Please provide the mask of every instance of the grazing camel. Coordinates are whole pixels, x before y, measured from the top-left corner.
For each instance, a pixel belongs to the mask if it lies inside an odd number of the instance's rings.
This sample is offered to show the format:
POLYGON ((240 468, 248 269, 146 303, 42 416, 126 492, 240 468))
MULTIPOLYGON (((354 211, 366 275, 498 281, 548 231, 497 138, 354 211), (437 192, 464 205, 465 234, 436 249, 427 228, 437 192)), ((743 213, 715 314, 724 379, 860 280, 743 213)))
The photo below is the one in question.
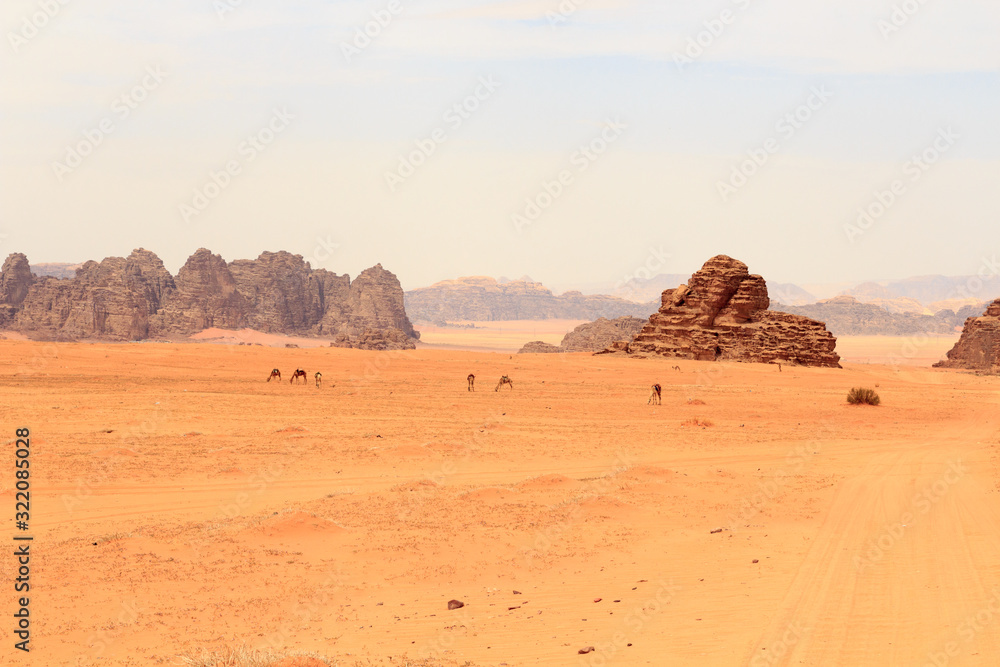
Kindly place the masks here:
POLYGON ((321 388, 322 382, 322 376, 321 372, 316 372, 314 376, 315 382, 317 388, 321 388))
POLYGON ((474 392, 474 384, 475 378, 474 374, 469 374, 467 378, 468 384, 468 391, 474 392))
POLYGON ((301 377, 305 385, 307 374, 303 369, 297 369, 293 374, 292 378, 290 379, 290 383, 295 383, 296 379, 301 377))
POLYGON ((281 376, 279 369, 276 368, 272 370, 270 375, 267 381, 270 382, 272 379, 277 378, 280 382, 281 376))
POLYGON ((647 402, 647 405, 652 404, 657 405, 661 405, 661 385, 657 384, 653 384, 651 388, 651 393, 647 402))
POLYGON ((494 391, 498 391, 505 385, 509 385, 511 390, 513 389, 513 384, 511 380, 508 376, 504 375, 500 379, 494 391))

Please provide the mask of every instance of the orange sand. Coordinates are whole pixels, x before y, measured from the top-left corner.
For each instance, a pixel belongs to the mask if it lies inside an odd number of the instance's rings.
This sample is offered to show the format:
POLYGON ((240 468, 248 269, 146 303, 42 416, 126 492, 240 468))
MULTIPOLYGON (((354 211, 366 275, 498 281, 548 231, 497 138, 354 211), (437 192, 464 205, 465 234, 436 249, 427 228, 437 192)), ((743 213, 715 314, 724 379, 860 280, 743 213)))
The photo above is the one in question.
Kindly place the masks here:
POLYGON ((950 665, 1000 664, 1000 508, 998 504, 998 378, 913 367, 851 366, 843 370, 684 362, 634 360, 583 355, 517 355, 428 350, 393 353, 199 344, 44 344, 0 340, 0 411, 7 451, 0 490, 12 545, 14 429, 32 429, 32 653, 13 651, 14 558, 0 559, 6 615, 0 665, 179 665, 182 656, 245 646, 324 655, 337 665, 921 665, 951 649, 950 665), (274 367, 323 372, 325 387, 264 381, 274 367), (877 386, 884 402, 880 408, 849 407, 844 400, 850 386, 877 386), (663 406, 645 405, 652 382, 663 384, 663 406), (501 373, 512 376, 514 390, 492 391, 501 373), (465 391, 469 371, 477 375, 477 392, 465 391), (681 427, 695 418, 712 427, 681 427), (449 612, 453 597, 466 607, 449 612))

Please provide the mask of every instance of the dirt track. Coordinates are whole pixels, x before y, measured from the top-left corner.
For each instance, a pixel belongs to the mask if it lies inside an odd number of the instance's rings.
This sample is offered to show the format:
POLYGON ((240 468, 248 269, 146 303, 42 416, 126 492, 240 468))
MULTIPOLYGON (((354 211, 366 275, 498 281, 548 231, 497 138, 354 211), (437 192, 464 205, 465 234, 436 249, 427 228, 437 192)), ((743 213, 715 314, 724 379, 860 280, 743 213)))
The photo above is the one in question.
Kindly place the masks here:
MULTIPOLYGON (((838 370, 739 365, 653 362, 575 355, 517 355, 428 351, 382 354, 332 349, 296 350, 204 345, 45 345, 0 341, 0 422, 12 441, 15 426, 30 425, 33 436, 33 650, 27 663, 5 637, 3 664, 177 664, 177 656, 243 644, 322 653, 342 664, 404 664, 402 657, 440 659, 444 664, 573 665, 924 665, 995 665, 1000 659, 1000 513, 997 508, 998 380, 950 372, 861 365, 838 370), (885 405, 877 409, 846 406, 847 388, 877 384, 885 405), (273 366, 310 372, 306 386, 263 382, 273 366), (651 383, 664 385, 664 405, 645 406, 651 383), (492 391, 501 373, 513 377, 515 390, 492 391), (324 389, 311 385, 313 370, 323 371, 324 389), (469 371, 477 375, 477 392, 465 391, 469 371), (467 605, 448 612, 452 597, 467 605)), ((13 526, 13 479, 1 482, 13 526)), ((2 560, 0 578, 12 580, 13 562, 2 560)))

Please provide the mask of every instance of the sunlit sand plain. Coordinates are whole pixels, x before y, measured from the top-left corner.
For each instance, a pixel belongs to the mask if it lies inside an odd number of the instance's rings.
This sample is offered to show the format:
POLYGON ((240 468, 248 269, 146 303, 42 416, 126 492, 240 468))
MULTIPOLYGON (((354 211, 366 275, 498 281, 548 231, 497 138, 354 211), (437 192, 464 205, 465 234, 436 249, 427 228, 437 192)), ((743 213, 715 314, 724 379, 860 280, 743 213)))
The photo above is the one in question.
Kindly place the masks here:
MULTIPOLYGON (((392 353, 206 344, 50 344, 0 340, 0 413, 9 445, 21 425, 32 429, 33 641, 30 657, 3 650, 3 664, 92 665, 184 664, 180 658, 242 646, 320 654, 338 665, 851 665, 998 664, 1000 658, 1000 508, 998 500, 998 378, 921 367, 847 364, 843 370, 566 355, 517 355, 430 349, 392 353), (878 387, 882 407, 849 407, 844 398, 852 386, 878 387), (662 406, 646 405, 653 382, 664 385, 662 406), (309 372, 306 385, 287 382, 296 366, 309 372), (492 391, 502 373, 514 379, 514 390, 492 391), (274 366, 284 373, 283 382, 264 382, 274 366), (476 392, 467 392, 467 374, 476 374, 476 392), (313 372, 323 372, 323 388, 313 386, 313 372), (449 612, 452 598, 466 605, 449 612)), ((14 479, 7 474, 1 482, 13 534, 14 479)), ((0 560, 5 581, 14 578, 14 558, 0 560)))

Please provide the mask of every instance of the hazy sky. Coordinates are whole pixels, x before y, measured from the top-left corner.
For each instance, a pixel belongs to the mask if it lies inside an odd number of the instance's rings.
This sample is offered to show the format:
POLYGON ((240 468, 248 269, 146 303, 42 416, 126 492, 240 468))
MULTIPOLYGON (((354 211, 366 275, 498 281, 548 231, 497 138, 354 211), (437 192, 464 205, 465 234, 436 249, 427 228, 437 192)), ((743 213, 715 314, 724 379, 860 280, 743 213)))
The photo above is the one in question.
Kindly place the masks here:
POLYGON ((315 266, 353 275, 379 261, 410 288, 461 275, 530 276, 554 286, 613 283, 650 267, 664 273, 690 273, 713 254, 732 254, 772 281, 807 283, 977 272, 985 259, 1000 255, 1000 4, 993 0, 690 0, 330 1, 310 0, 4 0, 0 10, 2 111, 0 142, 0 255, 22 250, 34 262, 97 259, 143 247, 157 252, 173 273, 197 247, 207 247, 231 260, 282 248, 303 255, 315 266))

